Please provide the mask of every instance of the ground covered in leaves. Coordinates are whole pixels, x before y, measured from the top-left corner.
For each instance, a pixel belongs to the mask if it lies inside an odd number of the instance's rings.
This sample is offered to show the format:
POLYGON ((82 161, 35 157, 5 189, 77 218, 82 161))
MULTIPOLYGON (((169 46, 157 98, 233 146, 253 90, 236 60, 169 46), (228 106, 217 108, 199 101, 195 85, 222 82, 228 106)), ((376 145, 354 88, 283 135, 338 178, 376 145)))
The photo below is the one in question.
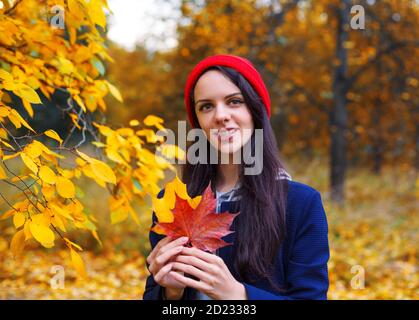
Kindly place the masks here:
MULTIPOLYGON (((329 264, 330 288, 328 295, 329 299, 419 299, 419 282, 417 261, 418 255, 417 248, 419 223, 418 214, 419 183, 414 173, 397 169, 386 169, 381 177, 360 169, 349 172, 347 186, 347 199, 346 206, 342 208, 333 205, 328 201, 327 184, 327 170, 318 163, 313 163, 309 166, 291 168, 294 179, 311 185, 321 191, 326 211, 328 216, 331 257, 329 264)), ((81 254, 87 268, 87 279, 79 279, 70 263, 69 252, 64 248, 42 249, 35 244, 27 249, 22 257, 14 259, 8 249, 11 234, 13 230, 4 229, 0 236, 0 299, 141 299, 148 273, 145 267, 145 257, 148 251, 147 231, 151 221, 148 213, 141 217, 142 228, 133 227, 130 223, 111 227, 104 227, 106 232, 102 232, 104 247, 87 250, 90 245, 85 245, 86 249, 81 254), (64 288, 52 288, 51 281, 56 274, 53 270, 55 265, 62 266, 65 274, 64 288)), ((83 244, 83 239, 77 239, 83 244)))

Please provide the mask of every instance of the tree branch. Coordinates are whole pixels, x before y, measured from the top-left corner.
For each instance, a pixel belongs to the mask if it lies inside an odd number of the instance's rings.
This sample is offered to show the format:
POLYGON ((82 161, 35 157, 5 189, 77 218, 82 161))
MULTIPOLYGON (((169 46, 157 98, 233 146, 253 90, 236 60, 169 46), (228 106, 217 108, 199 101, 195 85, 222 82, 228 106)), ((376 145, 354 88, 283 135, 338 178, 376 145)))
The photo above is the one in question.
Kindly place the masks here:
POLYGON ((359 67, 357 71, 355 71, 353 75, 348 78, 346 85, 346 89, 349 90, 350 88, 360 75, 380 60, 382 56, 383 56, 403 47, 410 45, 417 46, 419 46, 419 40, 414 41, 410 41, 406 40, 405 41, 401 41, 393 43, 385 48, 378 51, 374 57, 369 59, 363 66, 359 67))
POLYGON ((13 14, 13 12, 22 0, 17 0, 12 7, 11 7, 4 12, 5 15, 10 15, 12 12, 13 14))

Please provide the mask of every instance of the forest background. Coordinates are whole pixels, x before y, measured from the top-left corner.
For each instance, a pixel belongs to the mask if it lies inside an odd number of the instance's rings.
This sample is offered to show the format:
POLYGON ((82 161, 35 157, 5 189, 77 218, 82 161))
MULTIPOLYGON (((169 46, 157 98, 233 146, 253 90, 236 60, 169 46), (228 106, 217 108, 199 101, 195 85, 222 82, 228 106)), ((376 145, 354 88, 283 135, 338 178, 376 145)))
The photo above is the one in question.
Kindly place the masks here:
POLYGON ((173 32, 163 28, 159 35, 153 27, 145 31, 145 38, 129 48, 112 38, 112 18, 125 1, 87 0, 0 0, 0 299, 141 299, 148 274, 144 262, 150 250, 148 235, 151 224, 152 199, 168 179, 173 179, 175 167, 166 162, 157 162, 153 155, 158 149, 170 158, 179 154, 176 148, 165 147, 155 133, 163 127, 177 131, 177 120, 186 120, 183 102, 183 90, 187 74, 199 60, 209 55, 229 53, 247 57, 261 73, 270 93, 272 104, 271 124, 274 129, 281 155, 293 179, 311 185, 321 192, 328 219, 331 256, 329 263, 329 299, 417 299, 419 283, 417 261, 419 176, 419 0, 376 0, 362 1, 340 0, 213 0, 153 0, 154 12, 148 19, 172 27, 173 32))

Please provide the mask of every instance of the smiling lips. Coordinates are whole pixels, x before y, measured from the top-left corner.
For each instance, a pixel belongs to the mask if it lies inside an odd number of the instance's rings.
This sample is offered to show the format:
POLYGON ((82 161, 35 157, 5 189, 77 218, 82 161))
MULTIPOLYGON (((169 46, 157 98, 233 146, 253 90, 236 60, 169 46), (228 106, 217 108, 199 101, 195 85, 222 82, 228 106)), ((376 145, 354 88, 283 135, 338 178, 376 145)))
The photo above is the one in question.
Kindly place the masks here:
POLYGON ((231 141, 233 137, 233 136, 238 130, 238 128, 222 128, 221 130, 220 128, 216 134, 216 137, 217 135, 219 141, 231 141))

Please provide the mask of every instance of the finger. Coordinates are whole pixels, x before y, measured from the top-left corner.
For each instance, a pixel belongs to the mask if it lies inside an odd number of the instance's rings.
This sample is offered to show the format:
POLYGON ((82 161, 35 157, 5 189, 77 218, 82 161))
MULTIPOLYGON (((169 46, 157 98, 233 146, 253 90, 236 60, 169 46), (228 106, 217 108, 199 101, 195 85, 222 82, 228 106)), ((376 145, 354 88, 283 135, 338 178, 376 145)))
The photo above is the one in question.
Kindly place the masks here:
POLYGON ((171 238, 167 236, 166 237, 160 240, 155 246, 147 258, 147 262, 150 264, 151 264, 161 247, 166 244, 170 242, 171 240, 171 238))
POLYGON ((158 266, 165 265, 170 258, 176 254, 180 253, 181 252, 183 247, 182 246, 178 246, 173 248, 172 248, 156 257, 156 258, 152 264, 158 266))
POLYGON ((188 239, 188 237, 180 237, 172 241, 167 244, 166 244, 160 249, 166 251, 170 249, 178 246, 182 246, 187 243, 188 239))
POLYGON ((212 263, 220 264, 222 260, 221 258, 214 254, 209 253, 194 247, 188 248, 190 247, 184 247, 182 251, 182 254, 194 256, 203 260, 207 262, 212 263))
POLYGON ((182 284, 188 287, 194 288, 200 291, 207 292, 205 291, 210 291, 212 288, 207 283, 199 281, 194 280, 178 273, 175 271, 170 271, 169 274, 176 280, 182 284))
MULTIPOLYGON (((220 269, 217 265, 208 262, 194 256, 190 256, 181 254, 177 256, 176 256, 174 260, 174 262, 180 262, 186 264, 191 265, 205 272, 210 274, 215 275, 219 273, 220 269)), ((184 251, 182 247, 182 252, 184 251)))
POLYGON ((155 282, 159 283, 164 276, 168 274, 171 270, 172 269, 172 265, 171 263, 164 266, 164 267, 160 269, 154 277, 155 282))
POLYGON ((172 270, 178 270, 183 272, 194 276, 213 287, 215 282, 215 278, 209 274, 191 265, 179 262, 173 262, 172 265, 172 270))

